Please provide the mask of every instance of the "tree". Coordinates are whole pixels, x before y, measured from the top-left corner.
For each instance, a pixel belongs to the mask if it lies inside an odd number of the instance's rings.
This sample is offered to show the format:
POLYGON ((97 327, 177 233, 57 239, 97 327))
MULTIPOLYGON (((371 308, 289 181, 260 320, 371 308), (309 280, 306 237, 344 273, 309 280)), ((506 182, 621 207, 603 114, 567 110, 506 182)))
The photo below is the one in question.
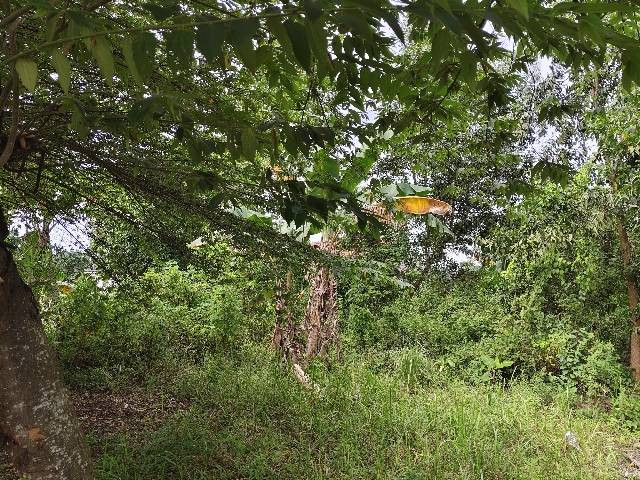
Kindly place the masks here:
MULTIPOLYGON (((597 69, 573 72, 552 63, 549 77, 535 85, 533 118, 526 123, 535 126, 534 139, 546 138, 545 142, 539 142, 534 156, 539 159, 531 171, 534 182, 527 187, 535 194, 508 212, 511 222, 507 222, 494 233, 494 245, 509 246, 510 257, 520 263, 525 259, 530 266, 521 270, 520 281, 530 291, 543 287, 545 300, 551 304, 555 299, 572 295, 565 290, 568 285, 585 300, 608 304, 601 294, 612 289, 619 292, 621 285, 626 290, 631 320, 631 335, 625 326, 613 335, 628 337, 628 343, 619 350, 629 355, 629 364, 637 379, 640 368, 640 341, 637 336, 638 302, 637 264, 633 254, 635 206, 637 191, 637 151, 640 140, 635 125, 638 109, 637 93, 625 91, 625 77, 618 74, 620 60, 608 54, 605 64, 597 69), (556 193, 539 181, 551 179, 567 187, 556 193), (581 286, 580 277, 596 276, 581 286), (553 280, 553 269, 563 273, 553 280), (611 265, 615 268, 615 280, 611 275, 611 265), (571 247, 569 256, 563 249, 571 247), (580 268, 591 273, 580 273, 580 268)), ((598 330, 608 327, 591 326, 598 330)))
POLYGON ((0 251, 0 279, 0 330, 2 345, 0 356, 2 380, 0 387, 0 439, 18 467, 35 478, 71 478, 78 479, 91 478, 91 469, 88 451, 78 424, 71 412, 69 400, 64 390, 53 353, 44 336, 36 301, 30 289, 21 279, 9 252, 4 244, 8 231, 6 223, 2 221, 0 239, 3 245, 0 251))
POLYGON ((640 133, 637 128, 635 122, 639 112, 640 103, 637 95, 627 94, 618 90, 614 96, 596 102, 597 107, 590 117, 588 124, 592 133, 596 136, 599 148, 597 154, 609 184, 609 193, 608 212, 616 226, 623 276, 626 286, 631 325, 631 333, 629 339, 629 364, 634 373, 636 380, 640 381, 640 287, 638 281, 638 271, 629 228, 633 228, 633 219, 637 212, 635 204, 638 192, 638 161, 640 154, 640 133))
MULTIPOLYGON (((353 144, 366 145, 390 128, 397 132, 437 108, 452 85, 477 82, 491 104, 504 89, 504 78, 492 65, 505 54, 499 33, 504 31, 518 41, 517 61, 524 65, 538 53, 552 54, 576 68, 600 62, 609 43, 620 50, 627 81, 638 81, 638 41, 616 30, 621 18, 636 11, 632 2, 563 2, 551 5, 510 0, 504 5, 489 1, 420 0, 400 3, 382 1, 285 1, 280 8, 269 2, 235 2, 233 10, 203 2, 158 2, 2 0, 0 70, 0 160, 3 210, 24 209, 36 204, 50 215, 96 209, 137 226, 179 249, 204 227, 229 233, 244 248, 300 253, 297 242, 230 212, 232 206, 258 207, 281 215, 286 222, 322 224, 331 210, 342 209, 355 214, 364 228, 374 220, 338 181, 316 182, 303 177, 310 164, 348 170, 355 158, 353 144), (417 105, 408 117, 389 114, 372 123, 364 110, 382 100, 417 105), (408 32, 408 40, 428 39, 432 48, 410 61, 399 61, 397 53, 408 32), (291 172, 287 179, 275 179, 270 165, 291 172), (490 20, 494 31, 484 28, 490 20)), ((10 410, 21 404, 20 416, 4 416, 1 426, 4 439, 25 472, 36 478, 89 478, 88 458, 78 430, 69 413, 49 349, 45 346, 33 297, 18 275, 6 245, 0 246, 0 271, 4 272, 0 312, 1 352, 8 352, 0 368, 0 399, 10 410), (19 385, 7 383, 18 369, 30 366, 19 385), (40 408, 45 400, 55 403, 46 416, 40 408)))

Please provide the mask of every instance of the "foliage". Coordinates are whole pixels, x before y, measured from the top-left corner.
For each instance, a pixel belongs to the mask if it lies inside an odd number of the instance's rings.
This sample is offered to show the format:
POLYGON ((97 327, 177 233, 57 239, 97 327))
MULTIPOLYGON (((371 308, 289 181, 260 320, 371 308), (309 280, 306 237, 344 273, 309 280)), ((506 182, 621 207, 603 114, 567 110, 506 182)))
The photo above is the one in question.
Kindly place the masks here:
POLYGON ((276 6, 271 2, 238 2, 218 7, 199 2, 186 4, 171 0, 163 3, 73 2, 56 3, 24 0, 2 3, 3 46, 0 67, 2 90, 0 111, 11 110, 2 132, 2 199, 5 209, 45 208, 51 213, 98 213, 126 221, 174 246, 184 237, 196 238, 205 225, 229 233, 236 243, 254 248, 295 249, 292 243, 229 212, 236 206, 270 212, 288 223, 322 225, 333 210, 355 213, 362 228, 377 224, 355 197, 353 172, 360 171, 363 162, 355 145, 384 147, 389 129, 399 135, 427 119, 464 117, 468 102, 448 100, 449 94, 464 91, 478 92, 471 117, 505 107, 510 101, 509 89, 538 53, 552 56, 577 72, 603 64, 609 51, 623 66, 622 81, 629 88, 640 80, 631 2, 594 3, 460 2, 419 0, 407 2, 295 1, 276 6), (501 47, 505 34, 515 40, 514 53, 501 47), (367 109, 385 107, 379 118, 372 122, 367 109))
MULTIPOLYGON (((420 361, 411 358, 417 352, 421 352, 430 369, 444 371, 451 375, 474 383, 486 381, 495 382, 511 381, 515 378, 533 378, 542 374, 550 382, 572 387, 594 396, 610 395, 618 391, 620 384, 628 381, 628 375, 620 364, 620 358, 605 331, 601 337, 586 329, 570 330, 570 324, 580 324, 580 319, 548 316, 534 306, 524 313, 512 313, 508 302, 509 284, 491 271, 475 273, 463 272, 456 279, 436 278, 423 284, 417 293, 410 290, 391 298, 380 293, 383 286, 376 282, 358 283, 347 292, 344 304, 346 311, 344 327, 347 335, 346 343, 356 350, 373 347, 377 350, 407 349, 408 359, 401 360, 401 369, 410 370, 413 363, 420 361)), ((417 378, 412 372, 407 383, 413 384, 417 378)), ((433 381, 432 376, 427 374, 427 383, 433 381)))
POLYGON ((143 385, 187 398, 193 407, 141 441, 135 437, 106 440, 98 468, 100 478, 506 478, 611 478, 616 475, 611 435, 594 419, 574 418, 577 399, 612 403, 621 429, 637 429, 638 400, 621 361, 628 354, 625 285, 637 281, 638 260, 620 262, 618 231, 628 229, 632 246, 640 239, 637 211, 640 132, 635 125, 640 103, 633 84, 640 84, 636 5, 632 2, 546 2, 470 0, 338 1, 333 0, 206 2, 55 2, 21 0, 1 3, 0 82, 0 212, 37 213, 45 220, 59 216, 89 219, 92 255, 101 278, 85 275, 86 258, 53 251, 33 233, 12 241, 21 271, 41 302, 45 325, 71 385, 110 388, 143 385), (297 317, 304 306, 304 270, 311 260, 332 264, 339 282, 344 361, 305 365, 315 387, 304 392, 264 348, 273 324, 276 279, 293 270, 297 281, 285 296, 297 317), (434 195, 453 205, 451 217, 387 218, 395 196, 434 195), (331 259, 297 241, 332 226, 347 259, 331 259), (445 260, 452 247, 475 256, 475 269, 453 268, 445 260), (567 453, 563 435, 575 429, 585 450, 567 453), (542 55, 554 60, 545 80, 532 71, 542 55), (556 398, 561 390, 572 402, 556 398))
POLYGON ((507 219, 484 244, 496 267, 501 269, 512 299, 511 309, 530 321, 550 330, 556 325, 566 329, 588 329, 613 342, 619 352, 626 349, 627 333, 618 326, 626 322, 624 287, 614 225, 601 206, 604 192, 590 185, 594 166, 587 164, 573 177, 566 189, 550 183, 541 185, 537 193, 508 211, 507 219))
POLYGON ((320 388, 318 392, 305 391, 291 376, 273 364, 262 349, 252 349, 233 360, 221 358, 211 359, 204 367, 181 375, 176 393, 191 400, 191 409, 170 419, 165 426, 140 438, 130 435, 102 440, 96 445, 104 452, 97 466, 99 479, 132 478, 293 478, 507 478, 540 479, 617 478, 617 456, 614 451, 612 434, 599 420, 575 415, 566 402, 548 403, 528 385, 518 384, 507 390, 489 385, 473 389, 455 382, 445 387, 425 389, 419 386, 408 392, 397 387, 403 380, 404 372, 394 375, 375 373, 360 362, 351 360, 334 371, 320 373, 313 378, 320 388), (583 452, 567 451, 563 438, 566 431, 574 431, 581 443, 583 452))
POLYGON ((613 406, 616 417, 619 422, 627 428, 636 432, 640 430, 640 395, 626 390, 622 390, 615 400, 613 406))
MULTIPOLYGON (((267 278, 274 273, 263 259, 247 259, 219 239, 198 247, 198 254, 212 263, 209 271, 168 263, 108 288, 99 288, 95 280, 83 276, 46 316, 47 328, 62 361, 67 380, 77 387, 143 388, 186 401, 190 408, 167 419, 156 431, 126 432, 114 437, 91 436, 95 448, 101 452, 97 464, 98 479, 135 478, 395 478, 618 478, 618 457, 614 444, 635 428, 636 401, 606 328, 597 332, 573 327, 581 319, 553 316, 538 309, 543 301, 534 301, 526 312, 512 308, 512 278, 491 268, 434 273, 415 289, 400 286, 387 274, 350 271, 340 272, 343 358, 329 366, 316 362, 307 371, 318 390, 305 390, 265 346, 274 319, 267 278), (610 398, 614 405, 611 417, 600 408, 578 409, 585 395, 595 399, 610 398), (563 436, 570 430, 579 438, 582 452, 568 450, 563 436)), ((393 255, 386 272, 394 271, 393 255)), ((393 242, 380 248, 393 250, 393 242)))
POLYGON ((248 325, 243 314, 243 306, 232 285, 217 284, 208 280, 203 274, 191 269, 183 272, 171 264, 162 269, 146 272, 134 285, 123 285, 110 291, 99 288, 95 280, 85 277, 79 279, 74 288, 46 317, 47 329, 58 351, 61 363, 70 380, 77 382, 104 385, 133 382, 142 379, 153 380, 151 374, 168 375, 168 370, 179 368, 180 362, 202 362, 204 358, 215 353, 230 352, 248 336, 248 325))
POLYGON ((41 309, 45 312, 57 302, 61 293, 69 287, 90 265, 90 261, 83 252, 75 251, 68 251, 58 248, 53 248, 49 245, 42 245, 37 231, 31 231, 22 237, 14 236, 8 240, 14 248, 13 253, 16 261, 20 268, 20 273, 32 290, 39 302, 41 309))

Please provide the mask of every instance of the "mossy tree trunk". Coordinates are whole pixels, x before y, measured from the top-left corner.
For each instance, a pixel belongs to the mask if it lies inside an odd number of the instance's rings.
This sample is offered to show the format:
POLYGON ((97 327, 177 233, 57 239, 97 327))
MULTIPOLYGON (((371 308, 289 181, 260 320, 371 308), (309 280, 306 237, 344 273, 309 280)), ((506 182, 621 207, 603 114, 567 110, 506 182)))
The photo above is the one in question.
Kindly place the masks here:
POLYGON ((30 289, 21 278, 11 254, 4 242, 7 235, 7 228, 3 214, 0 210, 0 449, 4 450, 19 472, 34 480, 88 480, 93 477, 89 452, 57 368, 55 356, 46 339, 35 299, 30 289))

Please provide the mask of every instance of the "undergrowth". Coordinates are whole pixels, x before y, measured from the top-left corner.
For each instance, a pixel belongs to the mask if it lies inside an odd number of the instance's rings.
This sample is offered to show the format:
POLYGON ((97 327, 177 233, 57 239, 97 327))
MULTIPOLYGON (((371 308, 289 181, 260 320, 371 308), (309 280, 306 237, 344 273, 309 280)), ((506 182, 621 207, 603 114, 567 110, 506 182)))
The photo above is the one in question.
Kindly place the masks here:
POLYGON ((99 479, 232 479, 236 478, 433 479, 575 479, 618 478, 616 443, 620 434, 601 410, 575 410, 575 393, 518 382, 506 389, 498 385, 469 386, 455 380, 444 386, 415 386, 409 390, 402 369, 376 374, 366 363, 353 359, 329 371, 321 367, 312 371, 318 391, 304 389, 263 349, 249 349, 235 359, 211 358, 203 365, 183 373, 171 387, 174 394, 191 399, 190 411, 176 415, 157 431, 102 440, 100 446, 103 452, 97 466, 99 479), (568 445, 563 436, 572 431, 579 440, 581 451, 568 445))
POLYGON ((306 389, 296 382, 288 367, 267 348, 273 312, 272 298, 238 295, 245 281, 239 274, 220 283, 195 270, 168 266, 150 271, 127 286, 100 289, 93 279, 82 277, 46 311, 46 329, 61 359, 67 383, 75 389, 147 390, 178 398, 190 407, 169 417, 158 429, 147 431, 122 430, 117 436, 90 436, 97 457, 98 480, 322 478, 341 479, 619 479, 620 444, 632 445, 638 427, 639 399, 612 343, 581 325, 543 312, 517 312, 502 294, 493 277, 472 274, 452 284, 438 278, 411 292, 373 282, 368 284, 342 278, 341 304, 343 336, 341 359, 311 364, 307 370, 316 388, 306 389), (565 442, 568 431, 579 439, 579 450, 565 442))

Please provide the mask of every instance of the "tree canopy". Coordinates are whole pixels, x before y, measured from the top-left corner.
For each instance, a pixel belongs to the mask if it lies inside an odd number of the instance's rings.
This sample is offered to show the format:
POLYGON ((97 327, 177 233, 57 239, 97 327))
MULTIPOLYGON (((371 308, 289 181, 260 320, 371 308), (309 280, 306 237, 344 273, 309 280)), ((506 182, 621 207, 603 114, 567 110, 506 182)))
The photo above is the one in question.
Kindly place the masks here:
MULTIPOLYGON (((300 2, 244 2, 4 1, 4 38, 0 74, 2 81, 2 196, 7 209, 36 204, 54 213, 76 214, 94 208, 139 225, 170 242, 178 243, 178 232, 206 225, 230 233, 240 241, 259 243, 261 238, 271 238, 271 246, 287 241, 247 220, 251 215, 233 215, 233 207, 273 213, 288 223, 322 225, 330 212, 340 209, 355 214, 361 227, 377 223, 357 199, 372 166, 384 152, 390 134, 407 136, 413 143, 424 143, 428 136, 446 138, 454 125, 499 119, 512 102, 511 86, 539 55, 550 55, 578 72, 603 64, 609 50, 622 67, 622 82, 629 87, 640 80, 638 40, 634 36, 633 2, 508 2, 439 0, 406 2, 305 0, 300 2), (477 100, 468 106, 462 97, 469 93, 477 100)), ((486 149, 495 151, 506 132, 493 129, 486 149)))

